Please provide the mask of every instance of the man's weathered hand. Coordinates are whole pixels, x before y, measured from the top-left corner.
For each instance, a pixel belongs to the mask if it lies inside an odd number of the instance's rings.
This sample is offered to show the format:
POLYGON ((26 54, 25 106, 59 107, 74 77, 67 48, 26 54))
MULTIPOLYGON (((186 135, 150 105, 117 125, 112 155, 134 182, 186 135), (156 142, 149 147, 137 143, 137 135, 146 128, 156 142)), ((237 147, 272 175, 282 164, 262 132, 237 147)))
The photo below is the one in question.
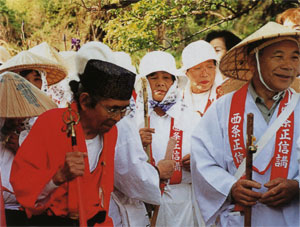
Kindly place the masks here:
POLYGON ((158 170, 159 168, 160 175, 160 179, 165 180, 170 179, 174 171, 175 166, 176 162, 173 160, 160 160, 157 165, 158 170))
POLYGON ((268 191, 264 193, 259 201, 260 202, 265 204, 269 206, 277 207, 290 202, 291 200, 295 199, 295 200, 299 199, 299 184, 296 180, 292 180, 283 178, 276 178, 263 185, 268 188, 268 191))
POLYGON ((256 204, 257 200, 261 199, 262 193, 253 191, 250 189, 253 188, 260 189, 262 185, 255 181, 252 181, 243 179, 239 179, 232 187, 231 190, 231 194, 233 199, 235 203, 245 206, 252 206, 256 204))
POLYGON ((83 176, 85 168, 84 157, 88 157, 86 153, 80 152, 76 151, 78 152, 70 152, 66 153, 65 161, 63 167, 59 169, 52 179, 53 179, 54 184, 59 185, 72 180, 78 176, 83 176))
POLYGON ((155 129, 153 128, 141 128, 139 131, 140 136, 142 141, 143 147, 146 147, 147 145, 152 143, 152 133, 155 133, 155 129))
POLYGON ((185 155, 182 159, 182 164, 185 170, 190 171, 190 154, 185 155))

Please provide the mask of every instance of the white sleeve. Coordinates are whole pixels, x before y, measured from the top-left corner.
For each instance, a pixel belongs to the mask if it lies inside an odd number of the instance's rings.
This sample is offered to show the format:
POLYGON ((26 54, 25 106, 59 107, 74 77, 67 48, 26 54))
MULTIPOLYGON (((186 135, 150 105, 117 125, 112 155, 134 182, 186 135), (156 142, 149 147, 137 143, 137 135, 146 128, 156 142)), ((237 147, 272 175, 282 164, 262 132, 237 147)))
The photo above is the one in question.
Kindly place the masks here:
POLYGON ((224 156, 225 151, 224 142, 225 138, 221 128, 216 105, 213 104, 200 121, 192 134, 191 147, 191 167, 192 183, 194 190, 196 199, 206 224, 207 225, 213 224, 229 194, 232 186, 236 180, 227 170, 226 164, 224 156))
POLYGON ((55 185, 52 179, 51 179, 49 183, 45 186, 43 190, 38 197, 36 202, 36 206, 43 205, 47 202, 50 197, 51 193, 57 188, 60 186, 55 185))
POLYGON ((127 116, 117 124, 118 130, 118 138, 115 153, 115 161, 114 186, 120 191, 130 198, 137 199, 149 203, 159 205, 161 198, 161 193, 159 187, 159 176, 157 170, 152 165, 147 162, 148 158, 142 146, 141 140, 136 126, 133 119, 127 116))

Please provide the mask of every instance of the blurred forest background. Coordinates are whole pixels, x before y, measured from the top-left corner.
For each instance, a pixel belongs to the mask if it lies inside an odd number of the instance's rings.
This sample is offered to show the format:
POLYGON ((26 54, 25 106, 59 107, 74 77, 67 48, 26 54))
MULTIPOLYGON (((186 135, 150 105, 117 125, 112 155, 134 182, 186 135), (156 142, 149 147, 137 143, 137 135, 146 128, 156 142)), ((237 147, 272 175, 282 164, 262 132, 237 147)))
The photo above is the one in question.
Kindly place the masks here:
POLYGON ((0 0, 0 45, 4 46, 13 55, 22 50, 28 49, 44 41, 59 50, 69 50, 71 46, 71 38, 77 38, 81 40, 81 45, 87 41, 98 40, 107 44, 115 51, 124 51, 132 55, 135 65, 138 61, 148 50, 165 50, 173 54, 179 62, 182 49, 192 41, 205 38, 208 31, 223 29, 230 30, 242 39, 269 21, 275 21, 276 15, 289 8, 300 6, 300 1, 296 0, 0 0))

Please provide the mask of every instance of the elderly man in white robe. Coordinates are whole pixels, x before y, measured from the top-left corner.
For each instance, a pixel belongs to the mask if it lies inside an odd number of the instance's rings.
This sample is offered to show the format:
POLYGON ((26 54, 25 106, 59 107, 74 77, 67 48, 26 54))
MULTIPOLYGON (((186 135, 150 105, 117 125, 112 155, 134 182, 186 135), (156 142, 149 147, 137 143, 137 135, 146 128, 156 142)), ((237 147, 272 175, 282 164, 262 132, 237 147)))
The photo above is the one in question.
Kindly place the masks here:
POLYGON ((242 226, 244 222, 243 207, 251 207, 252 211, 251 221, 253 226, 299 226, 299 169, 297 159, 297 141, 300 135, 300 108, 299 95, 289 88, 298 74, 300 61, 299 54, 299 44, 297 38, 300 33, 287 28, 273 22, 269 22, 229 51, 221 61, 220 69, 225 75, 251 81, 237 91, 224 96, 213 104, 197 126, 192 137, 191 167, 193 184, 197 202, 207 225, 215 223, 219 226, 242 226), (242 177, 245 166, 243 160, 246 154, 246 116, 249 112, 254 114, 254 135, 258 141, 255 145, 259 148, 253 158, 253 175, 252 180, 247 180, 242 177), (242 209, 237 208, 242 205, 242 209))
MULTIPOLYGON (((150 224, 146 209, 143 202, 159 205, 161 198, 159 186, 159 175, 157 170, 147 162, 148 158, 143 148, 137 128, 131 114, 124 117, 117 125, 119 136, 115 150, 114 186, 114 190, 111 194, 109 212, 109 216, 112 218, 114 226, 146 226, 150 224)), ((123 68, 125 68, 135 73, 130 63, 131 59, 124 58, 124 54, 114 52, 106 45, 100 42, 93 42, 95 41, 84 44, 79 50, 75 59, 77 63, 77 69, 79 72, 83 70, 84 62, 90 59, 98 59, 113 63, 123 68)), ((133 110, 132 104, 131 101, 130 105, 133 110)))

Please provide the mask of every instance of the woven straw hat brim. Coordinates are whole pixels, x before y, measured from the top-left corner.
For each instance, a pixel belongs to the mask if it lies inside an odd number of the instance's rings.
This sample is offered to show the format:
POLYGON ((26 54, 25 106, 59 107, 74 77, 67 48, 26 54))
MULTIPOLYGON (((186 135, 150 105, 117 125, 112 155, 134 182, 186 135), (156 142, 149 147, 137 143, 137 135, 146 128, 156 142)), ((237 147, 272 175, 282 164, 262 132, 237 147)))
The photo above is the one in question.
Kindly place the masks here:
POLYGON ((25 79, 17 74, 12 72, 6 72, 0 75, 0 106, 1 104, 0 113, 0 117, 7 118, 18 118, 38 116, 39 115, 46 111, 57 107, 55 103, 44 93, 25 79))
POLYGON ((64 68, 58 65, 46 64, 22 64, 24 65, 19 65, 10 67, 0 70, 0 74, 4 72, 9 71, 15 72, 17 73, 23 70, 27 70, 30 69, 34 70, 43 71, 46 73, 46 77, 47 83, 49 86, 57 83, 66 77, 67 73, 67 70, 64 68))
POLYGON ((43 71, 46 73, 46 77, 48 85, 52 85, 58 82, 67 76, 67 71, 64 66, 47 58, 41 56, 28 51, 22 51, 15 56, 10 59, 6 62, 0 67, 0 73, 7 71, 12 71, 17 73, 23 70, 33 69, 36 70, 43 71))
POLYGON ((249 69, 248 61, 248 57, 249 57, 247 52, 249 44, 253 43, 257 41, 280 37, 300 37, 300 32, 296 31, 281 25, 274 22, 269 22, 251 35, 246 38, 234 47, 228 51, 222 59, 220 63, 220 70, 225 76, 235 78, 240 80, 247 81, 251 79, 253 75, 249 69))
POLYGON ((237 90, 241 88, 241 87, 247 83, 247 81, 244 81, 233 78, 229 78, 221 84, 218 89, 220 90, 218 92, 222 95, 224 95, 237 90))
MULTIPOLYGON (((222 95, 224 95, 237 90, 241 88, 241 87, 247 83, 247 81, 240 80, 233 78, 229 78, 221 84, 218 89, 218 93, 222 95)), ((292 84, 291 87, 292 88, 298 93, 300 93, 300 78, 296 78, 292 84)))

